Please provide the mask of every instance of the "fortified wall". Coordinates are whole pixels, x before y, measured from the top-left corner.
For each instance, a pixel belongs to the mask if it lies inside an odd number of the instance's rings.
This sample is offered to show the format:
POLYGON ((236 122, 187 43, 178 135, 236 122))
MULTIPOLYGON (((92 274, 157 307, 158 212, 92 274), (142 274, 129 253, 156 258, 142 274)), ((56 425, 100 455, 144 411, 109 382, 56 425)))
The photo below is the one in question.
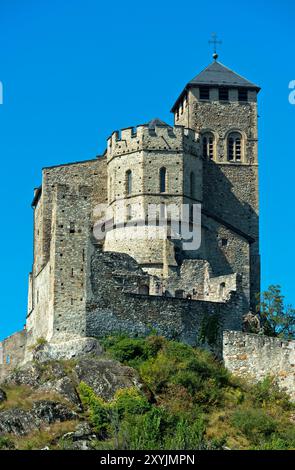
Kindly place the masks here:
POLYGON ((27 334, 26 329, 10 336, 0 343, 0 382, 14 369, 22 363, 25 357, 25 350, 26 346, 27 334))
POLYGON ((234 374, 248 379, 254 382, 260 381, 267 376, 273 377, 281 390, 286 391, 295 402, 295 341, 290 341, 259 335, 246 333, 239 331, 225 331, 223 334, 223 358, 225 366, 234 374))

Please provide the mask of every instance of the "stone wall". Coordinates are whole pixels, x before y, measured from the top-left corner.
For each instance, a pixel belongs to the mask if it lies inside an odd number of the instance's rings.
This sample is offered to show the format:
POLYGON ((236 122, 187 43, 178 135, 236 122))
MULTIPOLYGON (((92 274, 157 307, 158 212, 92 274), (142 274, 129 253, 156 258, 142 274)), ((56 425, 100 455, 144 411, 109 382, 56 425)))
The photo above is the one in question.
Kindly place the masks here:
POLYGON ((293 400, 295 400, 295 341, 287 341, 276 338, 269 337, 235 331, 225 331, 223 335, 223 358, 225 365, 232 373, 249 379, 256 382, 261 380, 267 376, 273 376, 280 388, 290 394, 293 400))
POLYGON ((0 343, 0 383, 9 372, 21 364, 24 359, 25 354, 26 338, 26 329, 10 336, 0 343))
POLYGON ((27 328, 32 343, 41 336, 50 341, 54 334, 65 334, 64 326, 67 322, 66 334, 85 334, 85 326, 86 278, 88 274, 86 269, 88 246, 91 236, 94 217, 93 212, 97 204, 106 203, 107 191, 106 159, 102 157, 97 159, 47 168, 43 169, 42 189, 39 198, 35 202, 34 261, 32 273, 29 280, 30 288, 29 310, 27 320, 27 328))
POLYGON ((242 298, 238 292, 233 293, 227 303, 219 302, 199 301, 153 295, 153 296, 137 294, 133 291, 128 293, 128 278, 125 274, 131 271, 140 279, 144 274, 141 268, 128 255, 116 253, 103 253, 95 248, 92 255, 91 272, 91 283, 88 294, 86 330, 87 336, 94 336, 98 337, 110 334, 110 332, 122 332, 132 335, 144 335, 154 329, 161 334, 169 338, 176 338, 190 344, 209 344, 215 352, 220 354, 221 348, 221 334, 224 329, 242 329, 242 298), (120 278, 116 275, 120 271, 120 278))
POLYGON ((248 237, 250 245, 250 259, 248 263, 251 307, 254 309, 256 301, 255 296, 260 290, 259 226, 258 219, 259 204, 258 195, 257 108, 257 94, 255 90, 248 90, 248 102, 238 102, 238 90, 234 88, 229 89, 229 102, 219 102, 217 87, 210 87, 210 100, 201 100, 198 87, 189 88, 188 94, 180 108, 175 110, 175 124, 181 124, 196 131, 202 140, 202 133, 211 132, 214 136, 214 156, 213 161, 203 160, 203 210, 212 218, 219 218, 221 222, 232 226, 244 236, 248 237), (229 132, 239 132, 242 136, 242 157, 240 162, 227 162, 227 140, 229 132))
POLYGON ((137 127, 132 133, 132 129, 123 129, 121 133, 115 132, 108 140, 107 158, 108 162, 108 195, 110 218, 114 219, 116 227, 107 233, 104 247, 105 251, 113 251, 130 254, 152 274, 162 275, 165 261, 169 265, 176 266, 173 247, 169 247, 167 261, 165 257, 165 245, 166 233, 164 238, 155 234, 154 227, 139 229, 137 225, 134 229, 133 223, 138 224, 147 220, 149 205, 176 205, 179 209, 184 202, 201 201, 203 188, 202 179, 202 160, 199 156, 199 147, 196 134, 192 131, 179 126, 173 128, 165 125, 157 126, 151 129, 147 125, 137 127), (160 189, 160 168, 166 168, 166 187, 163 193, 160 189), (127 193, 126 174, 127 170, 131 172, 132 182, 132 190, 127 193), (132 222, 125 226, 118 228, 118 224, 126 223, 130 218, 132 222), (193 179, 193 196, 191 193, 191 179, 193 179), (191 196, 191 201, 184 201, 191 196))

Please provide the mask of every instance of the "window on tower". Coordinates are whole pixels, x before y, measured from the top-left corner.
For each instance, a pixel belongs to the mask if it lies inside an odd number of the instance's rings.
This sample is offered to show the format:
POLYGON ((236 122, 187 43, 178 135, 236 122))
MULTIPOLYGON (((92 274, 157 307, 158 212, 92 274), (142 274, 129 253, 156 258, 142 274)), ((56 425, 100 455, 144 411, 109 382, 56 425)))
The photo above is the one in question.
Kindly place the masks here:
POLYGON ((132 209, 131 205, 127 205, 126 208, 126 215, 127 221, 131 220, 132 218, 132 209))
POLYGON ((210 98, 210 91, 209 87, 203 86, 201 87, 200 87, 199 91, 200 95, 198 96, 200 96, 200 100, 209 100, 210 98))
POLYGON ((127 195, 130 195, 132 192, 132 174, 131 170, 127 170, 126 173, 126 191, 127 195))
POLYGON ((159 173, 160 179, 160 192, 162 193, 166 192, 166 184, 167 172, 165 167, 162 167, 160 170, 160 175, 159 173))
POLYGON ((227 153, 227 157, 228 161, 233 161, 240 162, 242 157, 242 150, 241 152, 242 147, 241 142, 242 144, 242 138, 240 133, 236 132, 229 134, 228 138, 227 153))
POLYGON ((219 100, 222 101, 228 101, 229 99, 229 92, 228 88, 222 87, 220 87, 219 90, 219 100))
POLYGON ((239 88, 238 91, 238 101, 247 101, 248 97, 248 92, 246 88, 239 88))
POLYGON ((211 132, 207 132, 209 133, 203 134, 202 141, 202 149, 203 157, 210 160, 214 159, 214 136, 211 132))

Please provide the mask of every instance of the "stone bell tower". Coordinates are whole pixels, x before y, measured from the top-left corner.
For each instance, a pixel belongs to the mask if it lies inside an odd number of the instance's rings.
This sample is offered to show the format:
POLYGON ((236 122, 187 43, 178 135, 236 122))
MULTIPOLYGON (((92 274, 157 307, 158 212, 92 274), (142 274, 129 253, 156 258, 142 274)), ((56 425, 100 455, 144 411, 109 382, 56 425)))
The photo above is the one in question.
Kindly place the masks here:
POLYGON ((235 242, 228 237, 219 240, 220 259, 223 258, 223 263, 216 264, 216 251, 207 246, 208 257, 215 273, 234 271, 244 273, 244 287, 248 292, 251 308, 254 309, 256 295, 260 290, 259 224, 258 219, 259 203, 258 199, 257 104, 257 95, 260 88, 217 61, 218 55, 214 54, 214 61, 187 84, 170 111, 174 112, 175 125, 182 125, 199 133, 203 160, 203 215, 209 219, 221 224, 234 234, 248 243, 248 252, 241 253, 235 246, 235 242), (215 254, 210 260, 210 251, 215 254))

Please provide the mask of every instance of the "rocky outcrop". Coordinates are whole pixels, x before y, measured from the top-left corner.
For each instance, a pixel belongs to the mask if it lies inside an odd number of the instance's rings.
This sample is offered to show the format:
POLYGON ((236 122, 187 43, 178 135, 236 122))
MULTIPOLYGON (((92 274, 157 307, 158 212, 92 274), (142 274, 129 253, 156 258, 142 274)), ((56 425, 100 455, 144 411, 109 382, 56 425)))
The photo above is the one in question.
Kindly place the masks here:
POLYGON ((112 360, 104 359, 98 360, 89 358, 91 359, 83 359, 75 366, 75 373, 79 382, 84 382, 94 390, 96 394, 107 400, 112 399, 116 391, 123 388, 134 386, 140 387, 140 382, 135 370, 112 360))
POLYGON ((83 381, 92 388, 96 394, 108 400, 112 398, 118 389, 134 386, 140 387, 140 381, 134 369, 123 365, 116 361, 108 359, 96 357, 86 357, 74 361, 52 362, 43 363, 35 362, 29 363, 14 371, 7 377, 3 383, 3 387, 20 386, 29 386, 35 391, 59 395, 74 405, 79 405, 80 401, 76 390, 79 383, 83 381))
POLYGON ((63 449, 80 450, 89 450, 93 449, 92 443, 98 438, 93 432, 90 426, 87 422, 80 422, 76 427, 75 431, 67 433, 61 437, 60 441, 63 445, 63 449))
MULTIPOLYGON (((77 390, 79 384, 83 381, 92 388, 96 394, 107 400, 111 400, 118 389, 135 386, 140 388, 141 384, 135 370, 109 358, 87 356, 83 358, 65 361, 34 362, 28 363, 10 373, 2 384, 4 390, 0 389, 0 410, 2 402, 6 402, 5 407, 0 413, 0 435, 8 435, 23 436, 56 422, 78 420, 81 415, 82 407, 77 390), (31 390, 31 399, 22 406, 10 404, 10 395, 14 390, 31 390)), ((66 441, 71 440, 71 448, 85 450, 89 448, 89 440, 95 438, 89 426, 84 423, 83 427, 81 422, 76 431, 65 436, 66 441)))
POLYGON ((27 434, 30 432, 40 429, 42 426, 52 424, 52 423, 78 419, 78 415, 63 404, 57 402, 42 400, 34 403, 31 410, 26 410, 18 408, 14 408, 0 412, 0 434, 13 434, 19 436, 27 434))
POLYGON ((52 342, 48 343, 46 342, 36 346, 33 352, 33 359, 39 362, 46 362, 52 360, 67 360, 75 358, 79 358, 88 355, 92 355, 99 356, 103 353, 103 349, 99 343, 95 338, 82 338, 75 338, 62 342, 52 342))

